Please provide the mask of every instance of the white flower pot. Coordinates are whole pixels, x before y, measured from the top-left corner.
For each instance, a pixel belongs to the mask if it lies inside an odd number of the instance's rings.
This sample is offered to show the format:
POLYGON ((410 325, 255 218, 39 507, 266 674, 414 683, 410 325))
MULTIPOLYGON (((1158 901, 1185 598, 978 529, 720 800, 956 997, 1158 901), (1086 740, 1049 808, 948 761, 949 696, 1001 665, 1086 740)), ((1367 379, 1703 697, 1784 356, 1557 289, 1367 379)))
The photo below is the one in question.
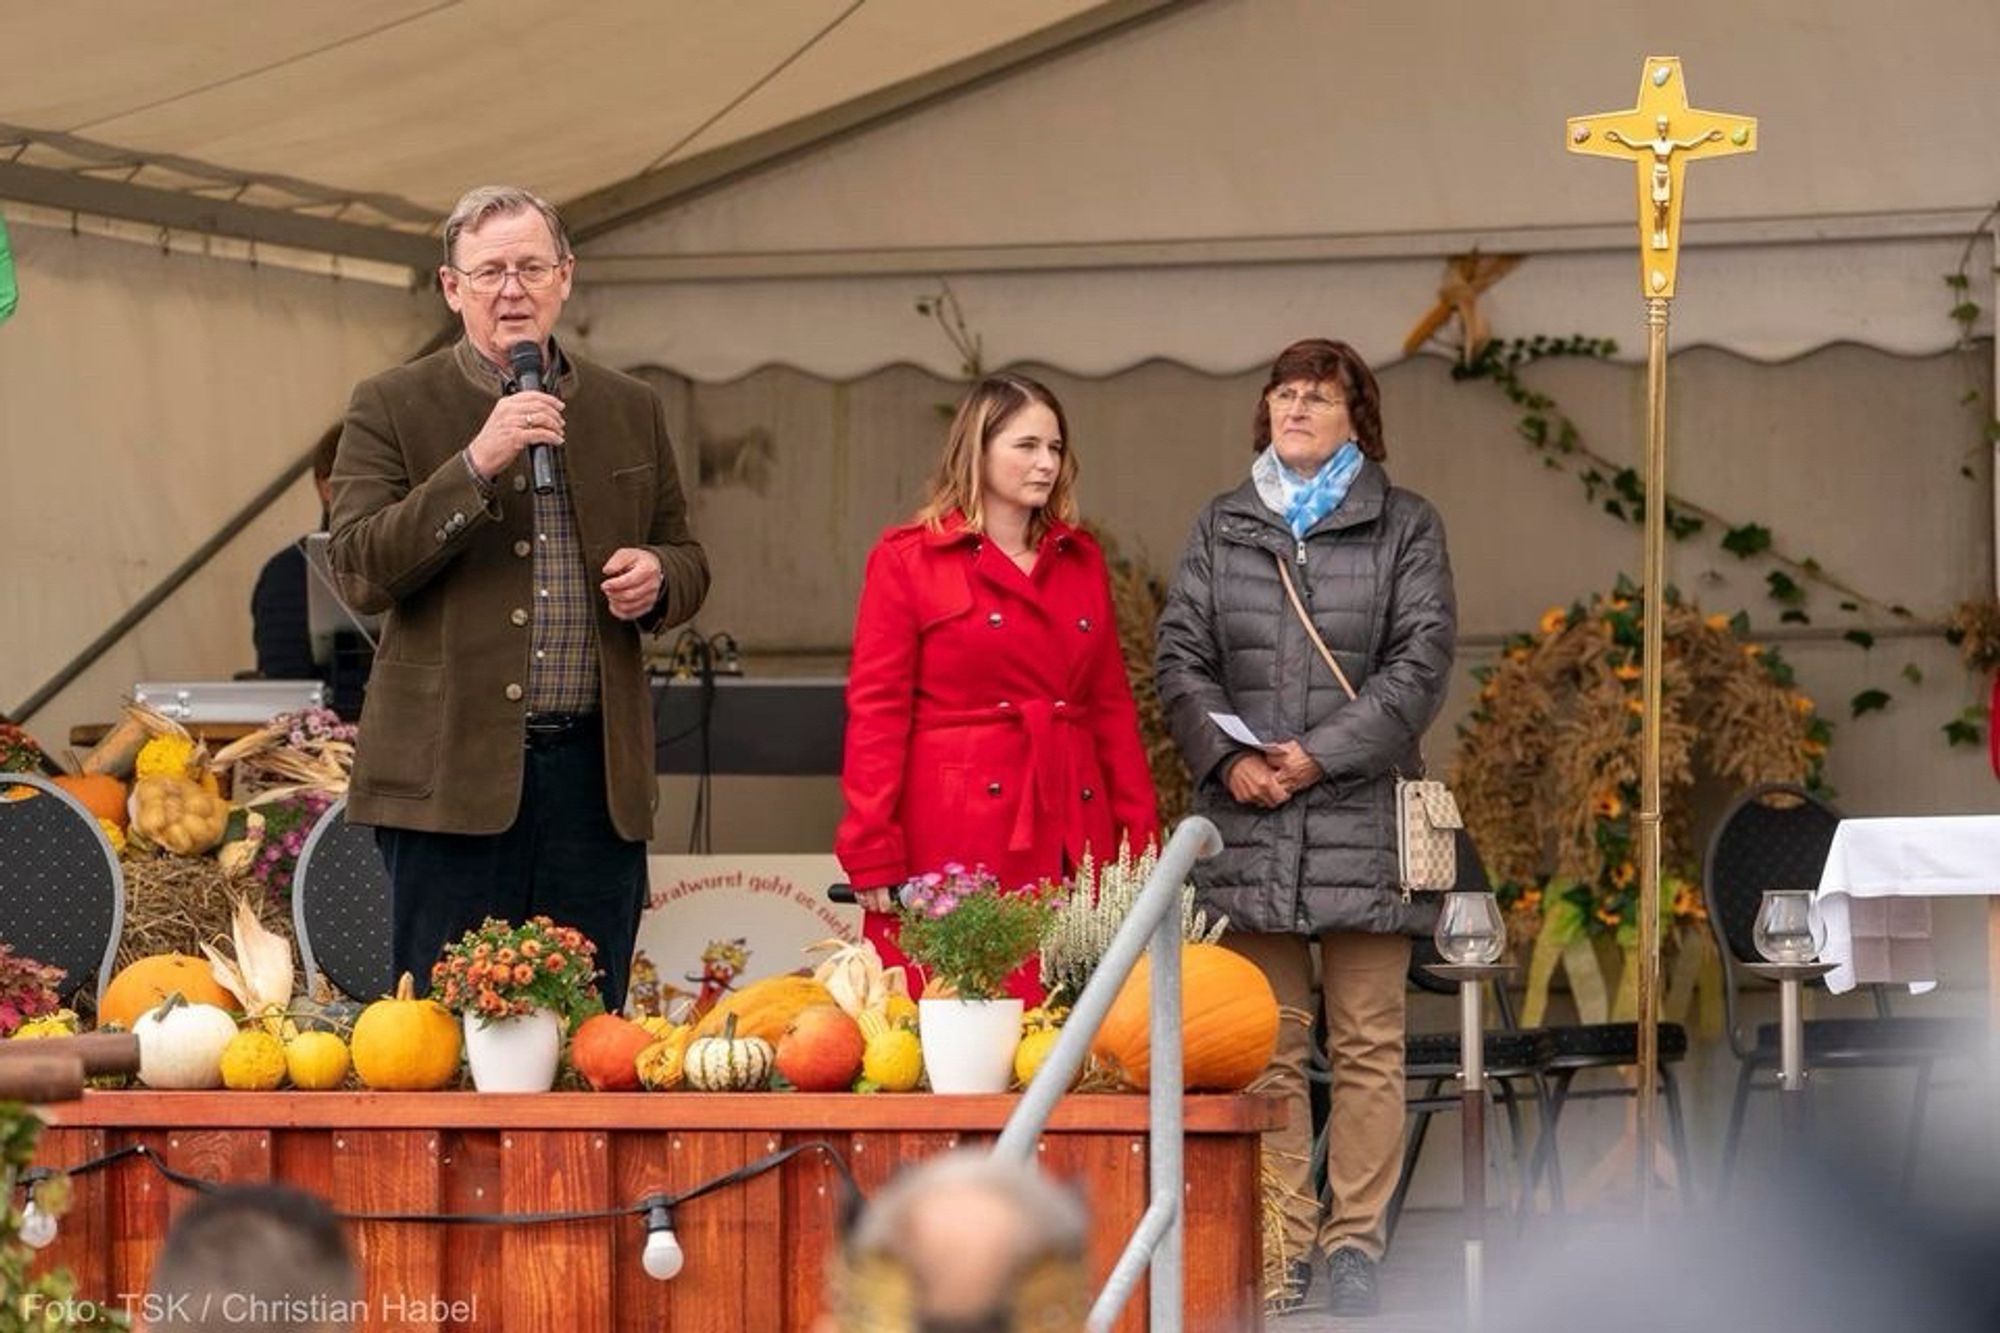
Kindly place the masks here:
POLYGON ((465 1050, 475 1088, 482 1092, 538 1092, 551 1090, 558 1072, 564 1031, 560 1018, 553 1010, 539 1009, 528 1014, 485 1022, 471 1012, 464 1016, 465 1050))
POLYGON ((1013 1058, 1020 1039, 1023 1003, 1019 998, 974 1000, 922 998, 919 1002, 920 1040, 933 1093, 1004 1093, 1012 1082, 1013 1058))

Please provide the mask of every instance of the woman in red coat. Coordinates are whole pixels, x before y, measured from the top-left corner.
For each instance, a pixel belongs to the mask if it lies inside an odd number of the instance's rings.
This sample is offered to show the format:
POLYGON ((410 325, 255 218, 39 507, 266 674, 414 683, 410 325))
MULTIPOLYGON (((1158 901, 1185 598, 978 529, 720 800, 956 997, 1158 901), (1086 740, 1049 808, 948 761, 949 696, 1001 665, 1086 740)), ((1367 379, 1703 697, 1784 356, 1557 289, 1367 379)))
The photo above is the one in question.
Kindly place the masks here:
MULTIPOLYGON (((903 964, 890 897, 905 880, 952 862, 987 866, 1009 890, 1067 874, 1089 849, 1101 860, 1116 856, 1121 838, 1137 850, 1157 836, 1157 806, 1121 655, 1103 552, 1091 537, 1074 527, 1076 466, 1062 409, 1048 388, 1024 376, 1000 374, 983 379, 958 408, 928 499, 911 523, 888 530, 870 555, 861 594, 848 689, 843 786, 846 810, 836 838, 837 854, 865 910, 864 933, 889 965, 903 964)), ((1009 991, 1033 1004, 1041 999, 1038 962, 1031 960, 1009 981, 1009 991)))

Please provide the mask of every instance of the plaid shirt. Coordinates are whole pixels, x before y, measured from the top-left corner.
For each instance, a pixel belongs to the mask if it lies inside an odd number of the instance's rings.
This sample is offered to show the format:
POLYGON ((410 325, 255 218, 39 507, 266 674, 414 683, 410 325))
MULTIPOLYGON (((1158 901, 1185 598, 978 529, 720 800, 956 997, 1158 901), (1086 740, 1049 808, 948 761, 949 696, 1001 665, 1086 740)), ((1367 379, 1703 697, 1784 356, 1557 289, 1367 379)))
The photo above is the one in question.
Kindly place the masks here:
MULTIPOLYGON (((586 567, 569 496, 566 447, 550 449, 555 488, 547 495, 532 493, 534 522, 532 630, 526 702, 529 713, 593 713, 600 708, 600 684, 593 577, 586 567)), ((562 354, 551 338, 551 365, 544 391, 557 394, 563 365, 562 354)), ((502 393, 513 393, 518 387, 511 378, 501 376, 502 393)), ((488 492, 492 486, 474 473, 475 479, 488 492)))
POLYGON ((555 488, 549 495, 534 494, 533 612, 527 696, 528 712, 585 713, 598 711, 600 687, 593 582, 583 557, 567 486, 566 448, 551 448, 555 488))

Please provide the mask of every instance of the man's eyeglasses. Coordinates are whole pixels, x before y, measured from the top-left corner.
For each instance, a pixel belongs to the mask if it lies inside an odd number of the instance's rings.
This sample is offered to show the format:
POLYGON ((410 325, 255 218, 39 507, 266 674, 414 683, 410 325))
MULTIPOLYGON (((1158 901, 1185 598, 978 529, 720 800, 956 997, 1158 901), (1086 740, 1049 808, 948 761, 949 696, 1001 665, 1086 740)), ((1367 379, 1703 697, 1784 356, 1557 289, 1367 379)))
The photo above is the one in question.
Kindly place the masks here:
POLYGON ((1328 397, 1314 390, 1308 390, 1301 394, 1297 389, 1281 388, 1267 395, 1267 403, 1274 414, 1288 414, 1301 405, 1311 415, 1324 415, 1343 405, 1344 399, 1328 397))
POLYGON ((484 266, 470 271, 450 266, 461 278, 464 286, 475 293, 485 295, 497 293, 510 276, 516 278, 524 289, 531 291, 542 290, 551 285, 568 260, 564 259, 555 262, 531 261, 511 269, 493 265, 484 266))

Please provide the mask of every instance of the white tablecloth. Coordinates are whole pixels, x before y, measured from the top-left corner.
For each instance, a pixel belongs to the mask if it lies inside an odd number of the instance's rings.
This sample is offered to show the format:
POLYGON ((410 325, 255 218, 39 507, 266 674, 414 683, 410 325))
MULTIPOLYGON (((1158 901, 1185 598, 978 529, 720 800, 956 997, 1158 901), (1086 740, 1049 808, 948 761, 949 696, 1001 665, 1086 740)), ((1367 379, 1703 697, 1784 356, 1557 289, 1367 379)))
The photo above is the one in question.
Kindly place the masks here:
MULTIPOLYGON (((1820 958, 1837 966, 1826 978, 1828 989, 1838 994, 1857 985, 1851 899, 2000 895, 2000 815, 1845 819, 1837 826, 1816 897, 1827 929, 1827 942, 1820 958)), ((1910 990, 1920 993, 1935 988, 1935 975, 1910 979, 1910 990)))

